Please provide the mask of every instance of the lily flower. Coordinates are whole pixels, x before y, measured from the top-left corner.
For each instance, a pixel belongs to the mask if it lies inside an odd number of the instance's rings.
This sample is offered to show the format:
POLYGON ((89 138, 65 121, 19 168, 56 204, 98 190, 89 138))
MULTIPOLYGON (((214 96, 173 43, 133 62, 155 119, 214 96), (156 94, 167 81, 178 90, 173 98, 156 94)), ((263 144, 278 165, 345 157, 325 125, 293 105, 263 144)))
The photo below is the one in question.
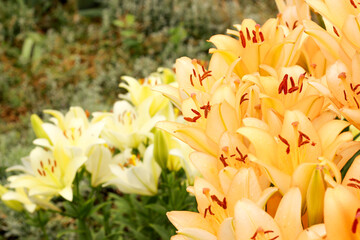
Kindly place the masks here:
POLYGON ((189 191, 195 195, 198 205, 198 213, 182 211, 174 211, 167 213, 168 218, 178 230, 177 234, 183 236, 189 237, 191 239, 206 239, 203 237, 208 237, 208 239, 231 239, 224 236, 231 236, 232 229, 231 225, 235 212, 236 203, 243 198, 248 198, 255 202, 262 208, 271 195, 278 190, 275 188, 262 189, 253 168, 243 168, 239 170, 230 167, 226 167, 219 173, 218 177, 221 183, 219 188, 214 186, 207 181, 201 178, 196 178, 194 187, 189 187, 189 191))
POLYGON ((9 168, 8 171, 19 170, 25 172, 23 174, 12 176, 8 178, 10 188, 27 188, 29 196, 40 195, 51 197, 56 195, 60 195, 68 201, 72 201, 73 196, 72 187, 72 183, 75 177, 77 170, 84 164, 87 159, 79 149, 74 149, 72 148, 68 149, 58 144, 54 146, 53 152, 44 150, 43 148, 37 147, 31 151, 29 157, 23 159, 23 165, 20 165, 9 168))
POLYGON ((115 103, 113 109, 113 113, 93 113, 95 121, 99 121, 105 123, 105 127, 102 131, 101 136, 106 140, 109 145, 121 150, 128 148, 137 148, 142 145, 143 145, 146 139, 152 139, 154 135, 150 132, 157 122, 166 118, 163 116, 157 116, 151 117, 148 111, 151 103, 149 100, 144 102, 136 108, 126 101, 122 100, 115 103))
POLYGON ((64 115, 60 112, 56 110, 44 110, 44 113, 50 114, 54 117, 49 120, 54 123, 43 123, 41 126, 43 130, 46 134, 47 138, 39 138, 33 141, 36 145, 42 146, 48 149, 53 149, 56 144, 60 143, 65 146, 80 148, 85 156, 93 145, 105 143, 104 140, 99 138, 100 133, 104 125, 102 122, 94 123, 90 123, 86 112, 82 108, 78 107, 71 107, 69 111, 64 115))
MULTIPOLYGON (((308 163, 320 164, 319 157, 323 157, 330 161, 334 161, 337 151, 341 145, 352 140, 352 135, 348 132, 340 132, 350 124, 340 120, 333 120, 325 122, 322 126, 315 127, 307 117, 302 113, 298 111, 287 111, 284 116, 281 131, 276 134, 271 134, 264 130, 257 127, 243 127, 237 130, 237 132, 249 139, 255 151, 253 154, 249 154, 249 158, 265 167, 273 184, 279 188, 281 193, 286 193, 291 186, 292 178, 295 171, 301 164, 308 163)), ((346 155, 348 160, 351 156, 346 155)))
POLYGON ((103 186, 111 185, 115 185, 118 189, 124 193, 131 193, 143 195, 155 195, 157 192, 158 179, 160 175, 161 171, 160 167, 156 162, 153 156, 153 144, 146 148, 142 161, 140 158, 140 156, 133 154, 130 149, 126 149, 121 153, 114 157, 116 160, 117 164, 111 164, 110 168, 113 178, 106 182, 103 186))

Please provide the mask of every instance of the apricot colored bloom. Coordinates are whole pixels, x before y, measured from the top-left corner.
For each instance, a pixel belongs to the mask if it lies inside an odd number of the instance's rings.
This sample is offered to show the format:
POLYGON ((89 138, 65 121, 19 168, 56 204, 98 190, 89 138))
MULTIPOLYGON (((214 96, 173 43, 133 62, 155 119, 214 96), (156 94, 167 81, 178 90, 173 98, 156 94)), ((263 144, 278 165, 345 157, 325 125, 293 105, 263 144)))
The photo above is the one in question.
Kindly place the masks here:
POLYGON ((283 24, 287 26, 290 29, 294 29, 297 25, 302 24, 302 20, 311 18, 310 15, 309 7, 305 2, 304 0, 275 0, 278 9, 281 16, 277 16, 284 22, 283 24))
POLYGON ((72 183, 75 177, 77 171, 84 163, 87 159, 79 149, 71 148, 66 148, 58 144, 54 146, 53 151, 47 151, 42 148, 37 147, 31 151, 29 157, 23 159, 23 165, 14 166, 8 169, 9 171, 14 170, 19 170, 25 172, 22 174, 12 176, 8 178, 10 188, 26 188, 30 197, 36 195, 42 195, 50 197, 60 195, 68 201, 72 201, 73 196, 72 189, 72 183))
POLYGON ((178 230, 177 234, 193 239, 216 239, 217 236, 220 239, 230 239, 224 236, 230 236, 232 230, 231 223, 235 213, 236 203, 243 198, 248 198, 257 203, 260 207, 264 207, 267 200, 278 189, 274 188, 262 189, 253 168, 243 168, 239 170, 229 167, 225 167, 219 174, 219 178, 221 182, 221 187, 216 187, 200 177, 195 180, 194 187, 188 190, 195 195, 198 205, 198 209, 199 213, 182 211, 172 211, 167 214, 169 219, 178 230))
MULTIPOLYGON (((292 182, 292 177, 297 168, 302 164, 307 163, 320 164, 319 156, 333 162, 337 155, 337 151, 341 145, 352 140, 352 134, 348 132, 340 132, 350 124, 340 120, 328 120, 324 121, 319 119, 317 123, 312 123, 301 111, 286 111, 283 122, 280 128, 280 132, 270 134, 268 130, 257 127, 242 127, 237 132, 249 139, 253 145, 254 151, 254 155, 248 155, 254 160, 265 167, 273 184, 278 187, 282 193, 286 193, 291 186, 292 182)), ((345 155, 341 161, 342 164, 353 155, 345 155)))
POLYGON ((235 36, 236 38, 221 34, 212 36, 209 41, 215 45, 217 49, 210 49, 210 53, 213 53, 210 63, 210 67, 214 66, 220 66, 224 69, 235 62, 234 72, 239 78, 247 74, 261 71, 260 65, 265 64, 275 68, 286 66, 290 66, 296 63, 298 59, 301 43, 301 38, 303 30, 302 26, 295 27, 295 30, 289 30, 288 27, 280 25, 280 21, 276 19, 270 19, 266 21, 262 27, 254 21, 250 19, 244 19, 241 25, 234 25, 237 30, 228 30, 228 34, 235 36))

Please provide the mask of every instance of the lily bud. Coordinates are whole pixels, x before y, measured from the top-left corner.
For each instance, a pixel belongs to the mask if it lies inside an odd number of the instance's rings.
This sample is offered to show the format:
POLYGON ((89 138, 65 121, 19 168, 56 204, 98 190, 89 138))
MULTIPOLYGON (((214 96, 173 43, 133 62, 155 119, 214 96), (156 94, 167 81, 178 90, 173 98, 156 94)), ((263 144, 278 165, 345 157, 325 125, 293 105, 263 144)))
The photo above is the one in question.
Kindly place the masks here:
POLYGON ((162 169, 166 169, 167 166, 168 156, 169 153, 166 139, 162 130, 156 129, 155 135, 154 138, 154 157, 156 161, 160 166, 162 169))
MULTIPOLYGON (((2 200, 5 205, 14 210, 18 211, 22 211, 23 209, 23 207, 21 203, 15 200, 2 200)), ((0 199, 7 191, 8 193, 8 189, 4 187, 1 184, 0 187, 0 199)))
POLYGON ((323 178, 323 174, 322 169, 318 168, 316 168, 313 172, 312 177, 311 177, 307 191, 307 199, 306 197, 308 215, 309 225, 310 226, 320 223, 323 221, 324 198, 326 187, 323 178))
POLYGON ((44 130, 42 126, 43 122, 39 116, 35 114, 32 114, 30 120, 31 120, 31 124, 37 138, 44 138, 50 141, 50 140, 47 134, 44 130))

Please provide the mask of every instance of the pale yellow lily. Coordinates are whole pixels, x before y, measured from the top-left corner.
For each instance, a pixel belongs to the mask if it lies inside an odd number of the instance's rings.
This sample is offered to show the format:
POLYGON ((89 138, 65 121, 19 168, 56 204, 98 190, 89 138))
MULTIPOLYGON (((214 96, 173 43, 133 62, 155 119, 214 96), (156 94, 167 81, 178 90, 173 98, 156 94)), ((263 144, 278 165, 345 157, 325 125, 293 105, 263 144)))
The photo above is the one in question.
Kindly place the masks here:
POLYGON ((73 196, 72 187, 72 183, 75 177, 77 170, 84 164, 87 159, 79 149, 69 148, 65 148, 59 144, 54 146, 53 152, 44 150, 43 148, 37 147, 33 150, 31 152, 28 158, 23 158, 23 165, 15 166, 8 169, 8 171, 15 170, 19 170, 24 172, 24 174, 12 176, 8 178, 10 188, 27 188, 29 196, 42 195, 52 198, 53 196, 60 195, 68 201, 72 201, 73 196))
POLYGON ((132 149, 126 149, 121 153, 113 157, 116 164, 110 164, 110 169, 112 174, 112 178, 105 183, 104 186, 111 185, 115 185, 118 189, 124 193, 131 193, 143 195, 155 195, 157 191, 158 180, 161 173, 161 169, 153 157, 153 145, 150 145, 145 151, 143 156, 131 154, 132 149))

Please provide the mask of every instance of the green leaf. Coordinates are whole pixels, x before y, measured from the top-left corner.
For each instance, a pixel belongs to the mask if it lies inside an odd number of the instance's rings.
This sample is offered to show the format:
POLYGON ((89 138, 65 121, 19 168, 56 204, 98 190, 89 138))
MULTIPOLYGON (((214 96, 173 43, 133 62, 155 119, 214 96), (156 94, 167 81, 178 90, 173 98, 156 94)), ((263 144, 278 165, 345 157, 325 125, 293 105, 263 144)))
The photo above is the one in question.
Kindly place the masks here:
POLYGON ((171 235, 171 233, 170 233, 162 226, 155 224, 150 224, 150 227, 154 229, 156 232, 157 233, 160 235, 161 239, 170 239, 171 235))

